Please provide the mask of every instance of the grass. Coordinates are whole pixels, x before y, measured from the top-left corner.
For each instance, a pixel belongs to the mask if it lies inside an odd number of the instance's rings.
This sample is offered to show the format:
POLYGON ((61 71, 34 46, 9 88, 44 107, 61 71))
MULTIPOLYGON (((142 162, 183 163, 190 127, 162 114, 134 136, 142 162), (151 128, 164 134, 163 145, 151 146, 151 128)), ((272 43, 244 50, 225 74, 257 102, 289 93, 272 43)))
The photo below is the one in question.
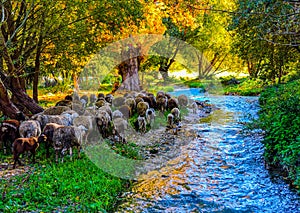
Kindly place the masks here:
POLYGON ((231 84, 227 85, 223 84, 224 92, 225 95, 234 94, 234 95, 249 96, 255 96, 259 95, 262 91, 264 87, 264 85, 262 81, 260 80, 254 80, 247 78, 243 78, 241 79, 236 79, 241 83, 239 84, 231 84))
POLYGON ((0 202, 0 209, 11 212, 16 212, 20 210, 25 211, 40 211, 44 212, 57 211, 85 211, 112 211, 115 205, 118 201, 118 195, 126 188, 126 181, 109 175, 105 173, 94 165, 88 158, 84 157, 82 159, 56 164, 46 164, 36 167, 31 171, 20 176, 17 176, 7 180, 1 179, 0 191, 2 192, 2 198, 0 202))

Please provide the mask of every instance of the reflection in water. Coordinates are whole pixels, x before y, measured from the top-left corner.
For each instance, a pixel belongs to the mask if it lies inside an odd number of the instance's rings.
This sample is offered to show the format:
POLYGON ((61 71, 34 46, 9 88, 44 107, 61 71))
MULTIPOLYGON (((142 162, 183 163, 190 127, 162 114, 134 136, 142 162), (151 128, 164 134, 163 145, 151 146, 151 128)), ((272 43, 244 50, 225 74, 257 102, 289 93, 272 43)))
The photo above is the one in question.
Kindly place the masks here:
POLYGON ((273 179, 265 168, 262 155, 263 153, 263 147, 260 141, 262 137, 258 129, 248 134, 242 134, 243 127, 242 123, 249 121, 248 115, 255 117, 258 109, 257 98, 253 97, 211 97, 210 101, 215 104, 220 108, 207 118, 202 119, 199 124, 193 126, 201 137, 189 143, 181 148, 181 155, 171 161, 163 168, 154 175, 151 173, 151 179, 146 178, 136 184, 130 193, 126 193, 127 201, 120 208, 119 212, 241 212, 299 212, 300 206, 299 197, 294 191, 290 190, 287 184, 280 179, 273 179))

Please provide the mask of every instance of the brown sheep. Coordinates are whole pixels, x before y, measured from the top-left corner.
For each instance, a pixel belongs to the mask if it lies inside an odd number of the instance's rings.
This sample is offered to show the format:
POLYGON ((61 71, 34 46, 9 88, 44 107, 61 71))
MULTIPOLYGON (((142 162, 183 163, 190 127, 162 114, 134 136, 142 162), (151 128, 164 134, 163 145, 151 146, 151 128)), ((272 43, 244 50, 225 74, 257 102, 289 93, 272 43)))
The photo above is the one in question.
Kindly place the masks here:
POLYGON ((156 97, 157 100, 159 97, 165 97, 165 92, 162 91, 158 91, 156 97))
POLYGON ((146 125, 147 125, 145 117, 140 116, 139 115, 137 120, 138 122, 138 129, 141 133, 145 133, 146 131, 146 125))
POLYGON ((7 120, 0 124, 0 141, 3 147, 4 153, 5 154, 7 153, 7 149, 10 150, 9 148, 14 140, 19 137, 18 122, 17 120, 15 124, 13 120, 7 120))
POLYGON ((114 107, 119 107, 125 104, 125 98, 123 97, 117 97, 113 99, 112 104, 114 107))
POLYGON ((146 102, 140 102, 139 104, 138 102, 137 108, 137 112, 139 116, 145 116, 147 108, 148 110, 149 108, 149 104, 146 102))
POLYGON ((56 106, 63 106, 70 107, 71 109, 72 105, 72 101, 70 100, 60 100, 62 101, 58 101, 55 105, 56 106))
POLYGON ((136 97, 135 99, 136 107, 139 102, 143 102, 144 101, 143 98, 139 97, 136 97))
POLYGON ((157 109, 162 113, 164 113, 166 111, 167 107, 167 98, 164 96, 159 96, 156 101, 157 103, 157 109))
POLYGON ((42 114, 47 115, 59 115, 64 112, 70 110, 71 110, 71 108, 66 106, 57 106, 55 107, 51 107, 45 110, 42 114))
POLYGON ((178 98, 178 102, 181 107, 186 107, 188 104, 188 99, 186 95, 182 94, 183 95, 179 95, 178 98))
POLYGON ((109 137, 110 133, 111 122, 111 118, 107 112, 105 111, 100 111, 97 115, 95 119, 97 127, 99 132, 102 136, 104 138, 105 138, 109 137))
POLYGON ((156 103, 155 99, 152 98, 154 97, 144 96, 142 99, 145 101, 143 102, 147 102, 150 108, 156 108, 156 103))
POLYGON ((98 100, 95 104, 96 107, 99 108, 105 105, 106 101, 104 100, 98 100))
POLYGON ((171 110, 171 114, 173 114, 174 118, 174 122, 175 124, 179 124, 180 120, 181 122, 180 110, 178 108, 174 108, 171 110))
POLYGON ((123 105, 117 110, 121 111, 121 112, 123 115, 125 119, 129 119, 132 115, 131 108, 127 105, 123 105))
POLYGON ((131 112, 135 112, 136 108, 136 103, 134 99, 132 98, 127 98, 125 101, 125 105, 128 105, 130 107, 131 111, 131 112))
POLYGON ((17 161, 20 166, 22 165, 22 164, 19 158, 19 156, 25 152, 26 152, 30 151, 32 154, 32 163, 35 163, 35 155, 36 151, 39 146, 39 143, 46 140, 46 136, 44 135, 42 135, 38 137, 24 138, 17 138, 13 143, 13 157, 14 161, 13 168, 15 169, 17 161))
POLYGON ((172 110, 174 108, 178 108, 179 107, 178 102, 179 101, 175 98, 170 98, 169 100, 168 98, 167 106, 168 110, 172 110))

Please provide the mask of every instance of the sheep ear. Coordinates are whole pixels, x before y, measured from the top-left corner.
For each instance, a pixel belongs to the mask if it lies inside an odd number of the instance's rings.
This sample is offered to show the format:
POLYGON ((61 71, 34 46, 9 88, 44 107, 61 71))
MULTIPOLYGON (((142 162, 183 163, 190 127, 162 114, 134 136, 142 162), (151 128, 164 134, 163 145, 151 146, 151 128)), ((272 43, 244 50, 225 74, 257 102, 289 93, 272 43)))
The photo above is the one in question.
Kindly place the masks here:
POLYGON ((5 132, 7 129, 7 127, 2 127, 1 130, 3 132, 5 132))

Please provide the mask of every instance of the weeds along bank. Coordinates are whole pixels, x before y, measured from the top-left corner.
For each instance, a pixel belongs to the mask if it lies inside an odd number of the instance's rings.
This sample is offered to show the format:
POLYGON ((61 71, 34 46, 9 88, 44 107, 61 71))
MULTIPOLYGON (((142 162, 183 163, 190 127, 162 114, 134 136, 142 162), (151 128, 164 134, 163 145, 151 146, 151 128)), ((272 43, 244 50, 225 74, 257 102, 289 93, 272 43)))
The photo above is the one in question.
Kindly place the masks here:
MULTIPOLYGON (((127 188, 128 182, 124 180, 114 177, 105 173, 97 167, 87 158, 83 158, 58 164, 44 162, 43 165, 32 167, 23 168, 26 172, 22 171, 22 175, 17 175, 6 179, 6 174, 2 172, 0 179, 0 193, 1 191, 0 208, 5 212, 16 212, 20 211, 29 212, 75 212, 79 211, 84 212, 113 211, 118 201, 119 194, 127 188)), ((5 171, 8 172, 17 172, 22 169, 19 168, 14 171, 5 171)))
POLYGON ((265 146, 265 157, 268 164, 274 166, 279 167, 286 173, 294 186, 300 191, 300 79, 283 85, 266 88, 261 94, 259 100, 261 108, 258 121, 261 128, 265 130, 265 138, 263 142, 265 146))

